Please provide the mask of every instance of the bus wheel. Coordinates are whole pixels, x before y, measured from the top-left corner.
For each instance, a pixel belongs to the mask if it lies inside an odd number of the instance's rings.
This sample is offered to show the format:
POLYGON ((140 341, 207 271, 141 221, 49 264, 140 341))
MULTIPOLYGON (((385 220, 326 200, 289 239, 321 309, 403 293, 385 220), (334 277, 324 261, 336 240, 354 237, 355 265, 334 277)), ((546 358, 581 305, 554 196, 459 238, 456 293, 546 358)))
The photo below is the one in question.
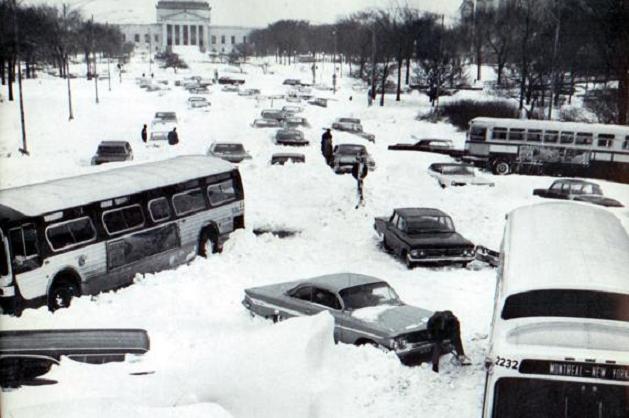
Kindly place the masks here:
POLYGON ((60 279, 53 284, 50 290, 48 298, 48 306, 50 311, 55 311, 62 308, 67 308, 70 306, 72 298, 79 296, 79 290, 77 285, 68 279, 60 279))
POLYGON ((205 229, 201 234, 199 241, 198 254, 203 257, 208 258, 212 254, 218 253, 222 252, 222 248, 219 244, 218 235, 215 231, 205 229))
POLYGON ((494 174, 501 175, 505 175, 509 174, 510 170, 510 166, 508 162, 504 161, 497 161, 494 165, 494 171, 493 169, 494 174))

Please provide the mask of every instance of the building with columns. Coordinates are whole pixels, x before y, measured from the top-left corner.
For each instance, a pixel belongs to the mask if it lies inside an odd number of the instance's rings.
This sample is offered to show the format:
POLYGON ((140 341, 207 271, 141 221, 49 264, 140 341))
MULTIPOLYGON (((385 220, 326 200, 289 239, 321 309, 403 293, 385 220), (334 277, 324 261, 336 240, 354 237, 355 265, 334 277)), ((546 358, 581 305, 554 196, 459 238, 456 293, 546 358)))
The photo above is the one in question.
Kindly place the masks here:
POLYGON ((237 45, 248 42, 249 35, 253 28, 238 26, 216 26, 211 24, 211 7, 207 1, 189 0, 159 0, 156 5, 156 23, 146 24, 123 24, 119 25, 125 41, 134 43, 136 49, 157 52, 165 51, 181 46, 197 46, 201 52, 228 53, 237 45))

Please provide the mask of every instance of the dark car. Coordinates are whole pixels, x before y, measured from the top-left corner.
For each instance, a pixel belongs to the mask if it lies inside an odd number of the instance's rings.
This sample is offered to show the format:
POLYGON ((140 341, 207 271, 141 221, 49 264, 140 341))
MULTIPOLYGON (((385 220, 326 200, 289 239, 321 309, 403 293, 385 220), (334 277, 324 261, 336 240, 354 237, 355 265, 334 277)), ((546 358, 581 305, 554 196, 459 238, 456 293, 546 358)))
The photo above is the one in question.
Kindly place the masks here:
POLYGON ((614 199, 603 196, 602 188, 597 183, 576 179, 562 179, 554 181, 548 189, 534 189, 533 194, 542 197, 569 200, 581 201, 608 207, 623 207, 622 203, 614 199))
POLYGON ((339 144, 334 147, 333 152, 333 157, 332 166, 336 174, 351 173, 353 167, 361 155, 366 157, 368 169, 371 171, 375 170, 376 166, 375 162, 364 145, 358 144, 339 144))
POLYGON ((388 146, 388 150, 400 150, 419 151, 441 153, 446 153, 454 148, 453 142, 451 140, 441 139, 422 139, 414 143, 400 143, 388 146))
POLYGON ((379 217, 375 219, 374 227, 383 240, 384 249, 400 257, 410 269, 417 264, 425 264, 460 263, 464 266, 475 259, 475 245, 456 232, 451 218, 441 210, 430 208, 398 208, 388 217, 379 217))
POLYGON ((283 81, 283 85, 295 86, 299 86, 301 85, 301 81, 297 79, 286 79, 283 81))
POLYGON ((271 165, 283 165, 287 162, 296 163, 305 163, 305 155, 298 153, 277 153, 272 155, 271 160, 271 165))
POLYGON ((266 110, 262 110, 260 116, 264 119, 275 119, 280 121, 284 121, 286 118, 294 116, 295 115, 291 112, 278 109, 264 109, 266 110))
POLYGON ((218 84, 225 85, 225 84, 234 85, 241 85, 245 83, 245 80, 241 79, 232 78, 227 76, 221 76, 218 80, 218 84))
POLYGON ((133 153, 129 142, 123 141, 102 141, 97 148, 96 154, 92 157, 91 164, 94 165, 111 162, 117 162, 133 160, 133 153))
POLYGON ((282 126, 282 122, 281 121, 277 119, 258 118, 256 119, 255 119, 251 126, 257 128, 278 128, 282 126))
MULTIPOLYGON (((336 342, 359 345, 369 344, 395 353, 404 364, 415 364, 428 360, 436 343, 428 329, 428 322, 434 312, 404 303, 386 281, 375 277, 350 273, 340 273, 260 287, 246 289, 243 304, 253 315, 278 321, 297 316, 310 315, 327 312, 333 316, 335 322, 334 337, 336 342)), ((443 344, 445 354, 451 350, 451 342, 447 340, 443 344)))
POLYGON ((305 139, 304 134, 302 131, 295 129, 281 129, 276 132, 275 138, 275 142, 277 145, 302 146, 309 145, 309 141, 305 139))

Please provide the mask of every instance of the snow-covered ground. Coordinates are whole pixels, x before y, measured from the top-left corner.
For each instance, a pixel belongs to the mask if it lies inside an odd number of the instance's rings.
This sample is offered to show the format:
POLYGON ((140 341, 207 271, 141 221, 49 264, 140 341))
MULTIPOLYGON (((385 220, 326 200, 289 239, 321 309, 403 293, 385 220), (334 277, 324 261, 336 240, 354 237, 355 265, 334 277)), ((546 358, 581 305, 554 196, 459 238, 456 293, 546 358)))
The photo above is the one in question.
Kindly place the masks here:
MULTIPOLYGON (((484 378, 483 363, 492 310, 495 270, 476 261, 466 268, 417 268, 412 271, 383 251, 372 227, 374 217, 389 214, 394 207, 438 207, 451 215, 459 232, 475 243, 498 249, 506 213, 517 207, 540 201, 531 190, 550 185, 551 178, 522 176, 491 177, 496 187, 441 188, 426 172, 428 165, 449 157, 413 152, 387 151, 388 144, 413 140, 410 135, 450 138, 461 148, 466 135, 447 123, 417 122, 416 115, 428 109, 427 97, 413 92, 397 103, 387 95, 385 107, 367 107, 366 91, 353 88, 356 80, 341 78, 338 93, 315 91, 318 96, 331 98, 327 109, 303 104, 312 128, 304 130, 312 145, 296 150, 275 146, 271 139, 274 129, 253 129, 249 125, 262 109, 283 106, 287 102, 250 99, 212 87, 210 111, 186 108, 187 93, 172 82, 193 73, 211 78, 215 68, 228 75, 227 66, 193 61, 188 72, 154 69, 156 79, 169 79, 172 91, 146 92, 135 85, 134 78, 148 71, 148 64, 136 61, 129 65, 121 84, 116 77, 99 83, 100 104, 94 104, 94 83, 81 78, 72 80, 74 121, 68 121, 66 81, 46 76, 23 82, 30 157, 18 154, 21 139, 18 107, 13 103, 0 103, 0 189, 121 166, 125 162, 92 167, 89 162, 100 140, 128 140, 136 156, 132 164, 169 158, 179 154, 205 153, 212 140, 241 141, 254 158, 240 164, 245 191, 247 229, 233 233, 221 256, 199 259, 177 269, 136 278, 135 285, 116 291, 75 300, 70 309, 51 313, 44 308, 25 311, 21 318, 0 317, 1 329, 53 328, 136 327, 148 330, 152 345, 148 355, 122 363, 93 366, 65 360, 45 377, 59 381, 57 385, 28 387, 1 393, 1 416, 26 417, 303 417, 480 416, 484 378), (434 310, 450 309, 460 318, 464 344, 474 365, 461 368, 442 358, 441 374, 434 374, 427 365, 411 368, 402 366, 394 355, 369 347, 333 345, 331 316, 292 319, 276 325, 250 317, 240 303, 245 288, 342 271, 362 273, 386 279, 407 303, 434 310), (362 118, 365 131, 376 134, 375 145, 348 134, 334 132, 334 143, 353 142, 366 144, 378 167, 366 179, 366 206, 357 210, 354 178, 336 175, 325 165, 318 145, 323 128, 342 115, 362 118), (149 124, 155 111, 176 111, 179 117, 180 144, 175 147, 146 147, 139 138, 142 124, 149 124), (269 166, 271 153, 290 151, 305 152, 306 165, 269 166), (289 229, 300 232, 284 240, 269 234, 253 235, 253 228, 289 229), (130 373, 148 371, 153 373, 133 377, 130 373)), ((261 89, 263 94, 284 93, 283 78, 313 79, 308 65, 270 66, 271 74, 264 74, 260 66, 244 65, 246 87, 261 89)), ((629 185, 599 181, 606 194, 629 206, 629 185)), ((320 67, 318 77, 330 84, 332 67, 329 63, 320 67)), ((612 209, 625 226, 629 227, 629 209, 612 209)))

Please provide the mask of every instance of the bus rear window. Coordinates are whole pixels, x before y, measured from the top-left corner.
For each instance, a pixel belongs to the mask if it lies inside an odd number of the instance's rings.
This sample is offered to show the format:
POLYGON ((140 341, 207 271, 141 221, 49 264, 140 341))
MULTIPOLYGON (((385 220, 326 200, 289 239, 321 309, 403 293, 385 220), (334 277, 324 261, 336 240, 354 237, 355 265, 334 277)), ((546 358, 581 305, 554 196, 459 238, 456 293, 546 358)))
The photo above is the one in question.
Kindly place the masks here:
POLYGON ((501 317, 506 320, 510 319, 530 317, 564 317, 624 321, 629 323, 629 295, 625 294, 603 292, 584 290, 558 289, 544 289, 515 294, 508 297, 504 304, 501 317))

